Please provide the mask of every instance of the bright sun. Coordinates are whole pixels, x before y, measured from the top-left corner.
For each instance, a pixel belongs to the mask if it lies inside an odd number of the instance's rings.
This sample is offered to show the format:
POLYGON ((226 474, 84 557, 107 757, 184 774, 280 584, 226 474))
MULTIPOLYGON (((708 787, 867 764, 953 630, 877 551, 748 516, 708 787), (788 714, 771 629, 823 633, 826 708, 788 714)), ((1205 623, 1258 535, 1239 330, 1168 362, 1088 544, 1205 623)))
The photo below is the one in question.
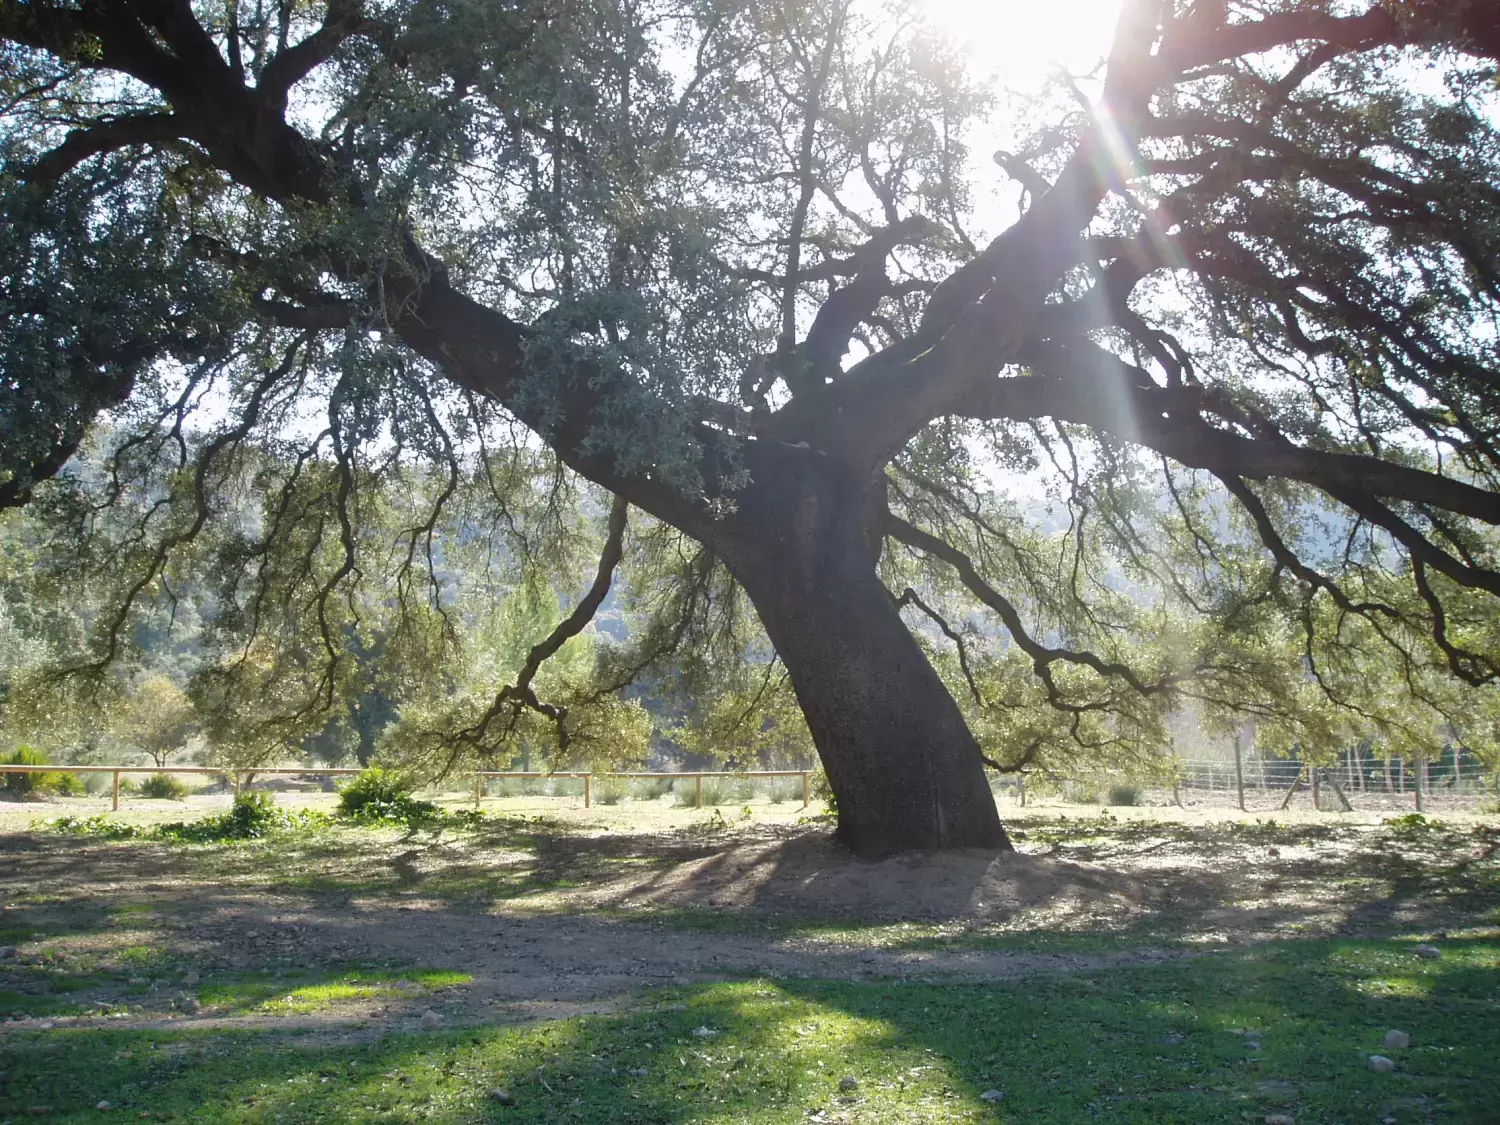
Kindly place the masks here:
POLYGON ((1089 68, 1106 54, 1122 0, 926 0, 932 22, 952 33, 973 58, 976 69, 982 73, 993 72, 1000 83, 1016 90, 1035 88, 1058 64, 1074 69, 1089 68))

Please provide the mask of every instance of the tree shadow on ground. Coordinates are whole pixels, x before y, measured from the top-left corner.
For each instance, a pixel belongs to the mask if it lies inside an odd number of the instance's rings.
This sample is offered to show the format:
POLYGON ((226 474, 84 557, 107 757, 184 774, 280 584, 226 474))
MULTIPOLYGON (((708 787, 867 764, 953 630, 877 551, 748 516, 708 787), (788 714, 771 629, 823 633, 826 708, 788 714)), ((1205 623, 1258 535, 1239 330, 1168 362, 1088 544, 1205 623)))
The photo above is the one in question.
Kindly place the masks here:
POLYGON ((262 1121, 615 1122, 912 1122, 1017 1120, 1040 1125, 1236 1122, 1284 1112, 1300 1120, 1439 1120, 1478 1125, 1500 1114, 1500 1090, 1486 1080, 1500 1017, 1490 1000, 1500 982, 1500 946, 1492 942, 1449 943, 1444 959, 1424 963, 1400 943, 1298 942, 1270 951, 1228 953, 1182 966, 1137 968, 982 987, 755 980, 675 989, 627 1015, 509 1029, 477 1028, 336 1044, 317 1036, 80 1031, 0 1043, 0 1065, 12 1073, 0 1114, 50 1104, 55 1121, 91 1121, 96 1100, 158 1119, 174 1114, 205 1123, 262 1121), (1367 1061, 1391 1026, 1412 1035, 1394 1074, 1374 1074, 1367 1061), (508 1091, 509 1106, 485 1096, 496 1087, 508 1091))

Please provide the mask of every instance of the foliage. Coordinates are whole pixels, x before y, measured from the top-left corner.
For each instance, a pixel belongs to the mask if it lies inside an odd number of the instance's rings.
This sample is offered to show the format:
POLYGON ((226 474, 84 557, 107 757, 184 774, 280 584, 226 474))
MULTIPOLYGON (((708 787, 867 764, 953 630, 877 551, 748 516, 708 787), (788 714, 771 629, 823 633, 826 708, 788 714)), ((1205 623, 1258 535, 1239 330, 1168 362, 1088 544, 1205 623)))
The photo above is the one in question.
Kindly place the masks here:
POLYGON ((595 804, 607 806, 619 805, 631 795, 630 785, 622 779, 604 778, 594 783, 592 787, 592 798, 595 804))
POLYGON ((1139 786, 1126 783, 1111 786, 1107 795, 1107 804, 1113 806, 1135 806, 1142 803, 1143 791, 1139 786))
POLYGON ((115 729, 119 738, 127 744, 147 754, 156 766, 164 767, 173 753, 179 751, 197 728, 197 720, 192 704, 187 695, 174 681, 161 673, 145 677, 135 684, 126 699, 124 714, 115 729))
MULTIPOLYGON (((75 776, 47 773, 7 772, 0 776, 0 781, 6 794, 13 799, 25 799, 49 792, 60 792, 71 794, 83 788, 75 776), (68 778, 68 782, 61 782, 60 778, 68 778)), ((47 766, 52 764, 48 755, 33 747, 21 746, 0 758, 0 764, 16 766, 47 766)))
POLYGON ((633 799, 641 801, 656 801, 673 791, 674 783, 672 779, 661 777, 632 779, 630 783, 630 793, 633 799))
POLYGON ((54 830, 67 835, 99 837, 109 839, 137 839, 200 844, 226 843, 262 839, 279 832, 315 829, 327 824, 327 816, 312 810, 291 811, 277 808, 271 794, 259 791, 246 791, 237 794, 229 811, 188 822, 173 822, 144 826, 123 822, 106 814, 84 817, 61 817, 53 822, 54 830))
POLYGON ((414 824, 439 818, 443 813, 436 805, 412 797, 412 781, 389 770, 378 767, 368 767, 340 789, 338 809, 340 815, 363 821, 390 821, 414 824))
POLYGON ((140 783, 137 789, 138 796, 150 799, 183 800, 189 793, 188 787, 175 776, 168 774, 153 774, 140 783))
MULTIPOLYGON (((32 507, 6 550, 0 660, 11 739, 53 721, 68 743, 72 709, 43 703, 52 690, 105 701, 178 609, 204 607, 199 665, 188 690, 218 763, 249 768, 286 753, 380 755, 428 776, 545 746, 555 767, 643 761, 655 734, 737 765, 847 752, 873 761, 886 743, 844 730, 868 721, 972 769, 975 745, 1003 769, 1074 761, 1149 768, 1175 709, 1191 706, 1217 731, 1253 716, 1263 745, 1318 762, 1359 741, 1408 757, 1451 734, 1488 761, 1500 759, 1499 399, 1500 135, 1492 6, 1301 0, 1127 6, 1108 58, 1007 107, 1013 144, 980 167, 969 148, 994 101, 915 2, 677 5, 586 0, 563 20, 539 5, 395 5, 354 20, 343 3, 284 5, 280 28, 234 4, 160 6, 125 0, 110 21, 72 5, 10 4, 0 16, 7 112, 0 128, 0 508, 32 507), (833 700, 828 639, 799 633, 812 619, 854 641, 871 690, 833 700), (976 205, 1003 172, 1007 207, 976 205), (628 628, 588 631, 622 606, 628 628)), ((886 808, 953 811, 903 798, 928 775, 882 766, 886 808)))

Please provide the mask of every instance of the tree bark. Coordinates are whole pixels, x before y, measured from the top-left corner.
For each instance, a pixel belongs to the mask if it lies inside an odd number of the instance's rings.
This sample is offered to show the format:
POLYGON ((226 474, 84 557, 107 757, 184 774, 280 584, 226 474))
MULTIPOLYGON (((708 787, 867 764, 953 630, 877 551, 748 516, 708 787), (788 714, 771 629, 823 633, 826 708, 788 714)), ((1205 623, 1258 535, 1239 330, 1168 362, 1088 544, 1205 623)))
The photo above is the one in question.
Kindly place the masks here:
POLYGON ((885 502, 874 482, 861 481, 819 453, 777 443, 753 443, 773 448, 751 450, 752 482, 714 545, 755 604, 766 632, 786 666, 836 798, 839 838, 858 855, 874 858, 904 851, 964 847, 1008 850, 1010 846, 985 775, 980 749, 954 700, 902 620, 894 599, 876 572, 885 502))

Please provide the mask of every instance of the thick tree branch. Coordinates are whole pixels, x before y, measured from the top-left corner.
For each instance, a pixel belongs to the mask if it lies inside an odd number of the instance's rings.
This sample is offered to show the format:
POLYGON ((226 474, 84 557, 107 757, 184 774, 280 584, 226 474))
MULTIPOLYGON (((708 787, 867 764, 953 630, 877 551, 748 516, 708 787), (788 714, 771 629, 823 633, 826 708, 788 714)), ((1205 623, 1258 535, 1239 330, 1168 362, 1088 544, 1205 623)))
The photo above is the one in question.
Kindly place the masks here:
POLYGON ((151 113, 112 118, 88 127, 70 131, 62 143, 39 159, 25 172, 25 178, 37 184, 55 181, 92 156, 132 146, 176 139, 182 135, 183 123, 173 114, 151 113))

